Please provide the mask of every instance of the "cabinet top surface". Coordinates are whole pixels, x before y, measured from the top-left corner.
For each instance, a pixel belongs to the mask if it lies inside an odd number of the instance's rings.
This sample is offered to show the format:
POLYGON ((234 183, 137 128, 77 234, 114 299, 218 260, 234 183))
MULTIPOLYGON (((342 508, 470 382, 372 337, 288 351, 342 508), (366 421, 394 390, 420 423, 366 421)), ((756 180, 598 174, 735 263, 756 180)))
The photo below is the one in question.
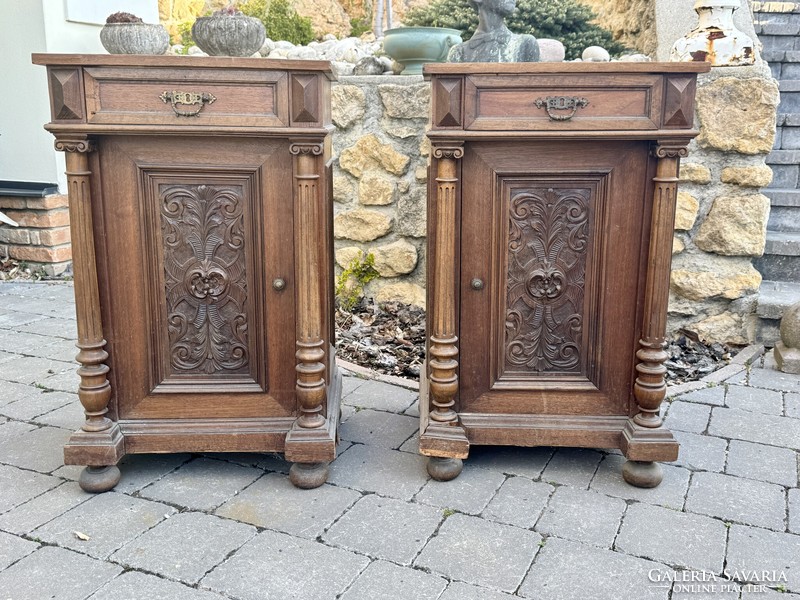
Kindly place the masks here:
POLYGON ((211 56, 207 57, 164 55, 160 56, 144 55, 77 54, 64 54, 34 53, 32 57, 33 64, 49 66, 93 66, 138 67, 231 68, 243 69, 318 72, 333 80, 336 76, 332 75, 330 62, 326 61, 250 58, 211 56))
POLYGON ((611 62, 607 63, 589 62, 539 62, 537 63, 431 63, 424 65, 423 72, 426 77, 441 75, 453 76, 466 75, 488 75, 515 74, 519 75, 538 74, 590 74, 594 73, 617 74, 647 73, 651 74, 668 73, 709 73, 711 66, 708 62, 611 62))

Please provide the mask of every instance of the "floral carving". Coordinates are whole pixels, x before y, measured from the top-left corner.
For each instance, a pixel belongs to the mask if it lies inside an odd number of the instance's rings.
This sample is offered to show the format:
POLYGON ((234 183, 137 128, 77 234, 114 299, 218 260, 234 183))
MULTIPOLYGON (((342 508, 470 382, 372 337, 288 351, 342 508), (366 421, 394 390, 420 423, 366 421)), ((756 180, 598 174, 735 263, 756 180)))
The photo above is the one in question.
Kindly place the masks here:
POLYGON ((581 354, 580 346, 583 327, 583 304, 588 243, 589 201, 591 193, 589 189, 571 189, 536 188, 516 191, 510 201, 505 370, 513 372, 580 372, 581 354))
POLYGON ((160 189, 162 234, 164 246, 165 287, 170 346, 170 361, 175 374, 209 374, 220 371, 235 373, 245 372, 249 361, 246 311, 247 291, 243 231, 244 227, 243 204, 240 188, 205 185, 164 185, 160 189))

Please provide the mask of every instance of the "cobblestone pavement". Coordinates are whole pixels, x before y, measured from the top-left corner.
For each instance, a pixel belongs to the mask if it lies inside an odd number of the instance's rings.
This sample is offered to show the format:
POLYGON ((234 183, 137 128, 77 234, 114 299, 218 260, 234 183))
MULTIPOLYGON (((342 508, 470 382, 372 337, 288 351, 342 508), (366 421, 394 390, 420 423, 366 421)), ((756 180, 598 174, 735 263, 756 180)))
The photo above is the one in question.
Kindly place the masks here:
POLYGON ((296 491, 287 480, 288 464, 275 455, 166 455, 126 457, 122 465, 123 479, 114 492, 93 496, 82 492, 75 481, 80 468, 62 466, 62 443, 82 422, 73 357, 76 332, 70 284, 0 284, 0 599, 184 600, 257 599, 429 600, 574 599, 800 599, 800 491, 798 487, 798 451, 800 447, 800 378, 773 371, 771 358, 751 352, 753 366, 731 365, 708 381, 675 389, 665 417, 682 444, 680 460, 665 467, 664 483, 654 490, 635 489, 621 482, 619 452, 566 449, 474 448, 460 478, 444 484, 430 480, 416 448, 416 393, 375 381, 345 377, 341 454, 332 466, 329 483, 316 490, 296 491), (747 581, 765 570, 772 591, 761 592, 722 585, 725 575, 747 581), (697 592, 702 578, 707 593, 697 592))

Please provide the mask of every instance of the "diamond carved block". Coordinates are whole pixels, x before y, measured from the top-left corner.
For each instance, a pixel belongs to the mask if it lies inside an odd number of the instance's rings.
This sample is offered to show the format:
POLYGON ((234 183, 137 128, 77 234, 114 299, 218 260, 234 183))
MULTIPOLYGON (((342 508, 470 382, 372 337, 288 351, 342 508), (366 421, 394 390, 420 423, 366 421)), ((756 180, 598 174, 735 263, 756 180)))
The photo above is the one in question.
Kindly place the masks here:
POLYGON ((320 108, 319 77, 315 75, 307 75, 299 74, 291 76, 291 119, 292 123, 316 123, 320 121, 320 108))
POLYGON ((664 128, 684 128, 692 125, 692 118, 694 106, 696 86, 696 79, 691 76, 672 76, 667 78, 665 83, 664 128))
POLYGON ((432 119, 437 127, 459 127, 462 119, 462 80, 459 78, 436 78, 433 84, 433 105, 436 109, 432 119))
POLYGON ((54 68, 50 70, 50 82, 52 101, 52 114, 54 120, 83 120, 85 115, 82 79, 80 69, 54 68))

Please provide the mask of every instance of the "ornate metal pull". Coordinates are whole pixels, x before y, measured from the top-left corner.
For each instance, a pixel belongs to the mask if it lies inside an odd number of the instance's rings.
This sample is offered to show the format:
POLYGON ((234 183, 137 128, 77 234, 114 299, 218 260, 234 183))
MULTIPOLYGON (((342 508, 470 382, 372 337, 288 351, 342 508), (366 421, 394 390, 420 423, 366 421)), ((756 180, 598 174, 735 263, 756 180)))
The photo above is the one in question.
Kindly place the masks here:
POLYGON ((484 289, 484 281, 478 278, 474 278, 471 282, 471 286, 473 290, 479 291, 483 289, 484 289))
POLYGON ((272 286, 275 290, 280 292, 284 290, 286 286, 286 283, 284 279, 280 278, 277 278, 273 280, 272 286))
POLYGON ((158 97, 165 103, 171 104, 173 110, 177 116, 184 116, 188 117, 197 116, 204 106, 204 103, 212 104, 217 98, 209 93, 184 92, 172 90, 174 91, 165 91, 158 97), (187 110, 182 110, 177 107, 182 106, 192 106, 197 105, 197 109, 187 110))
POLYGON ((560 121, 568 121, 574 116, 579 108, 584 108, 589 105, 589 100, 583 97, 551 96, 547 96, 549 97, 536 99, 535 104, 538 108, 545 108, 551 120, 560 121), (568 114, 560 114, 554 111, 568 111, 572 111, 568 114))

